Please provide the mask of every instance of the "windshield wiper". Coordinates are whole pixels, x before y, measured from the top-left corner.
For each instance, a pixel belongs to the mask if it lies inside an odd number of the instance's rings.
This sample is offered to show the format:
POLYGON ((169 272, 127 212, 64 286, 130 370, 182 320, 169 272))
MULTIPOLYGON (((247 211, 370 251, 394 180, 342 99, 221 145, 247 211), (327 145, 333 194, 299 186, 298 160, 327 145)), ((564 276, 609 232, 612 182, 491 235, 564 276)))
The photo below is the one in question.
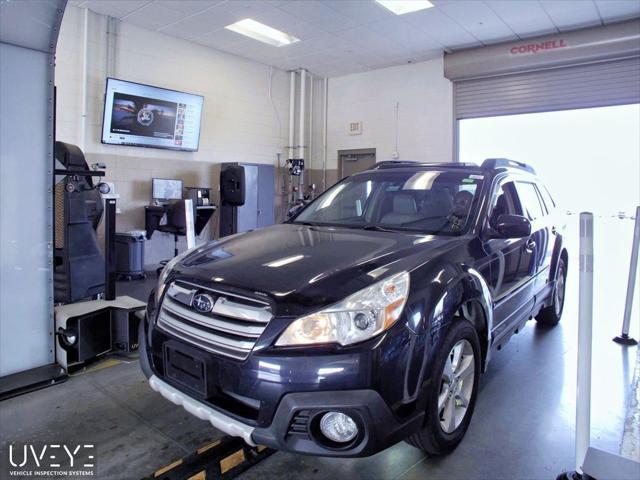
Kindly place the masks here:
POLYGON ((397 230, 395 230, 389 229, 378 225, 368 224, 370 225, 365 225, 361 227, 364 230, 372 231, 389 232, 393 232, 397 230))

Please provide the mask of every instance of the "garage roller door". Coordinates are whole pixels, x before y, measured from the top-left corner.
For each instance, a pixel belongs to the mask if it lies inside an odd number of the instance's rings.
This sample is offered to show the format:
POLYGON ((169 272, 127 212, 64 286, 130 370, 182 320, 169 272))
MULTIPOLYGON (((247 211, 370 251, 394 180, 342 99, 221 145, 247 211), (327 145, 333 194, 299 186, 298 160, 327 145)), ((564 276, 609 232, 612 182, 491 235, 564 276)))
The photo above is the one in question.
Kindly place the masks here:
POLYGON ((583 108, 640 103, 640 57, 634 57, 588 64, 496 76, 469 80, 461 80, 454 82, 456 119, 460 119, 583 108))

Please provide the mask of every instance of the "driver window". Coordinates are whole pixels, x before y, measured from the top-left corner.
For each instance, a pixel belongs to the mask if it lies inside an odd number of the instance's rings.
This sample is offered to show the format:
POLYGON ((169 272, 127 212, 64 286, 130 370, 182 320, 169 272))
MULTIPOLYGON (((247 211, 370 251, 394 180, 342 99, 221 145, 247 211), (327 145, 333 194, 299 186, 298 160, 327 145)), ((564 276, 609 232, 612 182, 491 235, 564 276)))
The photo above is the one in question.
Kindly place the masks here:
POLYGON ((498 187, 492 198, 492 201, 489 218, 491 227, 495 225, 500 215, 508 214, 517 215, 522 215, 522 210, 516 196, 514 182, 505 182, 498 187))

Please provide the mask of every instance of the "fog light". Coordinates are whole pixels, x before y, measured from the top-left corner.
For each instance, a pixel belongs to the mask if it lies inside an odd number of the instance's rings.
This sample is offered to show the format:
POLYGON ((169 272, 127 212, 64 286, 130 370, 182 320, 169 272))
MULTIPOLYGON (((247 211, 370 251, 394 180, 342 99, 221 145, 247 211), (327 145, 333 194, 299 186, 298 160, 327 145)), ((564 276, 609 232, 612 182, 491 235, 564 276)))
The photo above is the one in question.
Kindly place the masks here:
POLYGON ((345 443, 354 439, 358 432, 358 427, 352 418, 345 414, 338 412, 329 412, 324 414, 320 422, 320 430, 329 440, 339 443, 345 443))

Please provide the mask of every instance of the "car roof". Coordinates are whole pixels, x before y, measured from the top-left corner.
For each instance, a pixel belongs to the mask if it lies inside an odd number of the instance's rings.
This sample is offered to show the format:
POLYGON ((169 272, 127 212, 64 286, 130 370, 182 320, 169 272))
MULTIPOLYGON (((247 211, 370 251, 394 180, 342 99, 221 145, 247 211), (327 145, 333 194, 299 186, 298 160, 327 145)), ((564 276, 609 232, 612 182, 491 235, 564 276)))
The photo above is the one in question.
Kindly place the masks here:
POLYGON ((456 162, 440 163, 433 163, 419 162, 404 160, 395 160, 378 162, 373 168, 367 171, 384 170, 396 170, 405 171, 426 170, 430 169, 439 170, 458 171, 482 174, 493 176, 502 172, 527 173, 535 176, 536 172, 530 165, 510 159, 502 158, 492 158, 484 160, 482 164, 456 162))

